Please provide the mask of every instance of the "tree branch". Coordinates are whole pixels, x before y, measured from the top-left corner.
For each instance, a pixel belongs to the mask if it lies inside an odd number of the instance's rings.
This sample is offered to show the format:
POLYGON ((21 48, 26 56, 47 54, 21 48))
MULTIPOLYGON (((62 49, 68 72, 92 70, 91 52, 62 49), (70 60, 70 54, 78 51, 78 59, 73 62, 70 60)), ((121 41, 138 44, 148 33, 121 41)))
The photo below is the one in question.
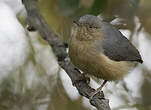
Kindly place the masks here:
MULTIPOLYGON (((51 46, 56 56, 57 56, 59 65, 64 69, 72 81, 73 82, 75 82, 80 76, 81 78, 81 73, 76 68, 70 61, 68 57, 68 55, 66 51, 66 44, 56 36, 56 35, 51 29, 46 22, 40 13, 40 11, 37 5, 37 0, 22 0, 23 3, 26 9, 28 17, 27 18, 27 22, 30 27, 31 30, 37 30, 40 34, 42 38, 48 42, 51 46)), ((90 94, 96 90, 92 88, 87 84, 87 82, 83 80, 82 80, 75 83, 75 86, 80 94, 85 97, 86 97, 91 100, 90 101, 90 103, 94 106, 99 110, 111 110, 109 106, 109 102, 108 99, 105 99, 104 96, 103 92, 97 94, 91 99, 90 99, 90 94)))

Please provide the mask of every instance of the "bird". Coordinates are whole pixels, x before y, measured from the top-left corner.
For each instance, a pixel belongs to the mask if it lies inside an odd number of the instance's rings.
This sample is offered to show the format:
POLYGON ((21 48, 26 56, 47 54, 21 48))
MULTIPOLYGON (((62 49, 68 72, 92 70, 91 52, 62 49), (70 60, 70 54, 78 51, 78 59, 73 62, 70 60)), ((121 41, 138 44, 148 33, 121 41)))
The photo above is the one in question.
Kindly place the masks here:
POLYGON ((135 67, 135 65, 139 63, 143 63, 142 57, 141 56, 139 52, 133 44, 117 29, 112 25, 109 23, 102 20, 98 17, 93 15, 85 15, 81 17, 80 16, 79 20, 73 21, 71 36, 69 44, 69 56, 72 63, 85 74, 87 74, 96 77, 96 78, 104 80, 104 81, 100 87, 93 93, 92 92, 91 98, 96 94, 102 90, 107 81, 111 81, 122 80, 125 75, 131 70, 135 67))

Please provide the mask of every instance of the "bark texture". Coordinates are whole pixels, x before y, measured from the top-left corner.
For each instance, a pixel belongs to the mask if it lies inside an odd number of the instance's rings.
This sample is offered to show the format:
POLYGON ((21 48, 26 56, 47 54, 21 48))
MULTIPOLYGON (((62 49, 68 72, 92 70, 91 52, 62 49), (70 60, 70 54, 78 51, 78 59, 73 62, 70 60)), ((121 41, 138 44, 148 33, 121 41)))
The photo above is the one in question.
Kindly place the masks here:
MULTIPOLYGON (((81 75, 80 71, 73 65, 69 59, 67 52, 66 53, 67 44, 65 43, 60 39, 57 36, 48 25, 40 13, 40 11, 37 4, 38 1, 36 0, 22 0, 22 2, 24 5, 27 12, 27 20, 28 26, 29 24, 28 30, 32 31, 36 30, 40 33, 41 37, 49 43, 52 48, 54 53, 56 56, 58 60, 59 65, 64 69, 72 81, 73 82, 75 82, 81 75)), ((96 110, 111 110, 109 104, 109 100, 104 98, 104 96, 103 92, 96 94, 91 100, 90 97, 91 93, 95 91, 95 89, 91 88, 84 79, 80 81, 76 82, 74 86, 75 86, 80 94, 85 97, 89 99, 91 104, 92 105, 98 109, 96 110)))

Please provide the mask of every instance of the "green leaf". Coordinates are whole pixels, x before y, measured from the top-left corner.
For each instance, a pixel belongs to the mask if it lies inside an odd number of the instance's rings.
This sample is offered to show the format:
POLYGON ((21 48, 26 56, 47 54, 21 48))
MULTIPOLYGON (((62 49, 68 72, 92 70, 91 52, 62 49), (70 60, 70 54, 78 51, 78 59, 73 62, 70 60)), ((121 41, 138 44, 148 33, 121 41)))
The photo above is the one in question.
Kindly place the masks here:
POLYGON ((79 5, 79 0, 59 0, 59 8, 61 12, 65 15, 71 15, 72 14, 78 9, 79 5))
POLYGON ((101 13, 104 9, 106 5, 107 1, 108 0, 95 0, 90 11, 90 14, 97 15, 101 13))

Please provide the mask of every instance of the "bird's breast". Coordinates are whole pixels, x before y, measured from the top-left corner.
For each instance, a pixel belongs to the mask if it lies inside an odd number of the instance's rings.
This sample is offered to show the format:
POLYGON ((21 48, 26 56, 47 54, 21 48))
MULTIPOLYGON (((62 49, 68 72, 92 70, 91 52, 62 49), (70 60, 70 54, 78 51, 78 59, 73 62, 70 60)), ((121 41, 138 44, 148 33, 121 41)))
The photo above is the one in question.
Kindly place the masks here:
POLYGON ((93 50, 93 46, 88 43, 77 41, 76 39, 72 39, 71 44, 69 46, 69 55, 71 60, 74 65, 85 73, 88 74, 95 76, 95 77, 107 80, 115 80, 122 79, 125 74, 128 73, 128 72, 133 65, 131 62, 125 61, 114 61, 109 58, 108 57, 104 55, 104 53, 100 51, 100 52, 93 50))
POLYGON ((69 56, 73 64, 80 69, 85 73, 88 73, 89 75, 90 71, 93 71, 95 70, 93 69, 90 70, 89 67, 91 68, 93 67, 90 67, 94 60, 95 56, 96 55, 94 51, 92 51, 91 46, 91 44, 90 43, 77 40, 75 39, 77 38, 73 38, 71 41, 71 44, 69 46, 69 56))

